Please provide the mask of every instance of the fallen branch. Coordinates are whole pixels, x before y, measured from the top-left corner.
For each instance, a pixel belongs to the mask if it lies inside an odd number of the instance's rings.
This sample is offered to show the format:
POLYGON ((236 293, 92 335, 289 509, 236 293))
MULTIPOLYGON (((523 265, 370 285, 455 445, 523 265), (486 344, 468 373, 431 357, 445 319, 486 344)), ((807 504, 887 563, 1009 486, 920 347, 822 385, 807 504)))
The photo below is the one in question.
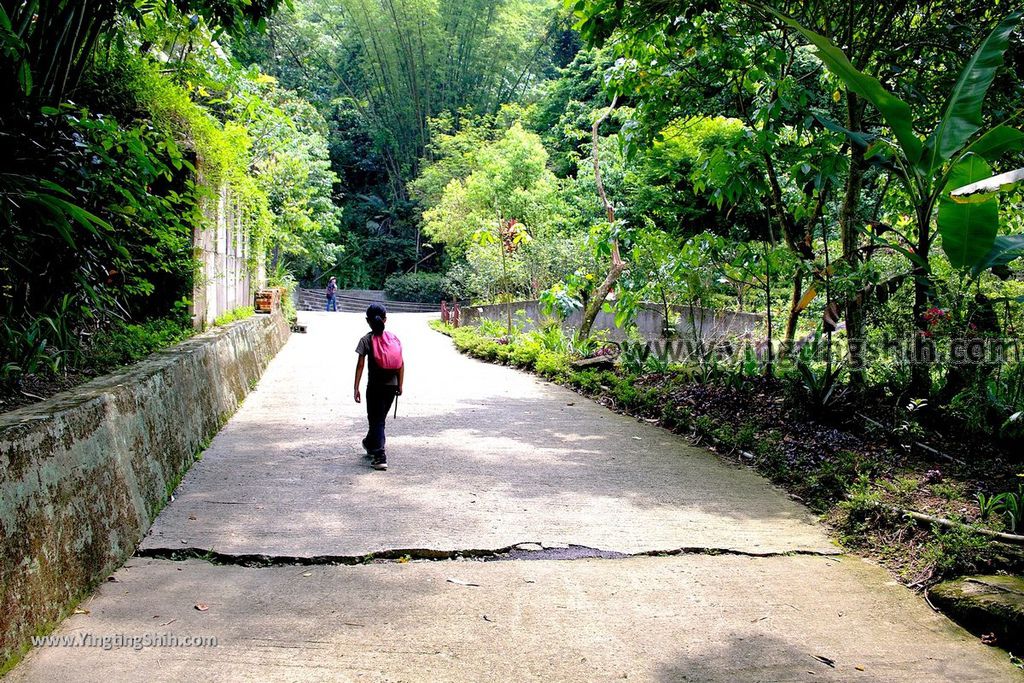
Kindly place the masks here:
POLYGON ((1011 545, 1024 545, 1024 536, 999 532, 927 514, 879 503, 880 507, 887 508, 893 512, 922 523, 930 524, 950 529, 967 529, 980 535, 1011 545))

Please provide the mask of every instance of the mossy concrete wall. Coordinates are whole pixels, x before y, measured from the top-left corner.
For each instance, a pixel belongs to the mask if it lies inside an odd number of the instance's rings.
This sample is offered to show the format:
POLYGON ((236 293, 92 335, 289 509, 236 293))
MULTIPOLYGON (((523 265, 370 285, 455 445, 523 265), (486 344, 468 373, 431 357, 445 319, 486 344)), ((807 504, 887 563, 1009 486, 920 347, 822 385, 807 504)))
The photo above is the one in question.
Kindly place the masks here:
POLYGON ((19 655, 32 636, 60 620, 84 593, 128 559, 196 455, 237 407, 288 338, 289 328, 279 311, 271 315, 259 315, 197 336, 177 346, 157 353, 142 362, 42 402, 0 415, 0 672, 8 660, 19 655))

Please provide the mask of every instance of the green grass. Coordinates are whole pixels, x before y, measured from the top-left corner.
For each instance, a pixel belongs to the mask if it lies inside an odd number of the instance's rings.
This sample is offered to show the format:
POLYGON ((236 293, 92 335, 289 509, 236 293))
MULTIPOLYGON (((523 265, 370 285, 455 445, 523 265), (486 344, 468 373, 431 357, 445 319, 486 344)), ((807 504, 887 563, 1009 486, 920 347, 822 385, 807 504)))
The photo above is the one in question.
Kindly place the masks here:
POLYGON ((251 317, 255 314, 253 306, 243 306, 224 313, 216 318, 213 324, 218 327, 227 325, 231 323, 251 317))
POLYGON ((933 538, 926 544, 922 557, 923 561, 939 577, 973 573, 983 568, 990 562, 995 551, 986 538, 967 527, 957 527, 950 529, 943 529, 936 527, 933 530, 933 538))
POLYGON ((967 499, 962 486, 939 482, 931 485, 931 492, 935 495, 950 501, 962 501, 967 499))

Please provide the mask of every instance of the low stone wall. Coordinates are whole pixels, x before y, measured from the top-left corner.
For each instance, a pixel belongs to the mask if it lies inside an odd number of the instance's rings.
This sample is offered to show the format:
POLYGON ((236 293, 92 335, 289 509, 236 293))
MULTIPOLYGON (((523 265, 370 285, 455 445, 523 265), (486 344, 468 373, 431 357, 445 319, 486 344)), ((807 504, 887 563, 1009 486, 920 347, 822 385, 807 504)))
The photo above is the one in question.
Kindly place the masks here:
POLYGON ((271 315, 259 315, 197 336, 177 346, 158 352, 144 361, 37 404, 0 415, 0 670, 27 645, 30 637, 61 619, 75 602, 128 558, 198 453, 234 411, 289 336, 289 328, 279 310, 271 315))
MULTIPOLYGON (((695 336, 694 331, 698 331, 702 339, 708 340, 753 333, 762 316, 745 312, 718 311, 680 306, 670 306, 675 319, 676 338, 689 339, 695 336)), ((638 310, 635 322, 641 335, 650 341, 663 337, 664 314, 661 306, 656 304, 645 304, 638 310)), ((519 301, 512 303, 513 322, 528 329, 533 329, 551 317, 544 314, 537 301, 519 301)), ((462 310, 461 323, 466 324, 477 324, 481 318, 504 323, 508 317, 504 303, 480 306, 465 306, 462 310)), ((616 327, 613 314, 601 311, 594 320, 593 331, 605 331, 609 339, 620 342, 625 338, 625 332, 620 328, 616 327)), ((576 311, 564 321, 564 328, 577 330, 582 320, 582 311, 576 311)))

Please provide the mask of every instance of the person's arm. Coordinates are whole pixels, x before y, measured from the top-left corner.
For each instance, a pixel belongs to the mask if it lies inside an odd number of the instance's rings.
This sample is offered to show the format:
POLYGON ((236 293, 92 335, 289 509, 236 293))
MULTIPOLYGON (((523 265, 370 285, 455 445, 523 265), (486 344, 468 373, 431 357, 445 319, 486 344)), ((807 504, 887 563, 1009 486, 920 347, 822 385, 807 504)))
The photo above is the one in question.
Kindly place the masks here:
POLYGON ((360 403, 361 401, 360 385, 365 363, 365 356, 359 354, 355 371, 354 390, 354 399, 356 403, 360 403))
POLYGON ((399 368, 398 373, 398 382, 397 395, 401 395, 403 391, 404 378, 405 366, 403 362, 403 365, 399 368))

